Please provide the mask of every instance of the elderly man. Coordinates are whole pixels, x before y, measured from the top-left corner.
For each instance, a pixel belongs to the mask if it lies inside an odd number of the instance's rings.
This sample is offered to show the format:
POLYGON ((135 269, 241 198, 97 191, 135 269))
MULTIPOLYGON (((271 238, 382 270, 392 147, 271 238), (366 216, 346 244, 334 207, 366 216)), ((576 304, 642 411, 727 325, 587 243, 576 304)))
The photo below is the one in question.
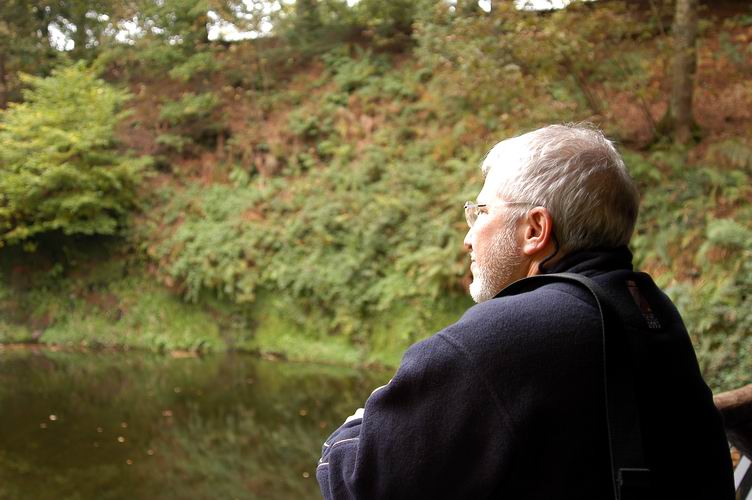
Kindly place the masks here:
POLYGON ((470 254, 473 279, 469 292, 477 303, 458 322, 408 349, 394 378, 368 398, 364 408, 348 419, 324 444, 316 475, 325 498, 594 499, 628 498, 623 486, 636 498, 734 499, 730 459, 720 418, 700 374, 691 343, 675 307, 646 274, 633 272, 628 246, 638 212, 638 194, 614 145, 591 125, 554 125, 496 144, 481 165, 486 181, 475 202, 464 205, 469 229, 464 244, 470 254), (638 450, 636 461, 616 471, 616 463, 624 446, 638 450), (630 381, 608 396, 606 363, 620 381, 630 381), (604 362, 606 345, 642 345, 631 355, 625 347, 604 362), (586 284, 554 277, 564 272, 584 277, 586 284), (619 321, 605 323, 605 310, 614 309, 619 321), (631 336, 629 341, 613 344, 620 336, 631 336), (596 300, 598 290, 609 300, 596 300))

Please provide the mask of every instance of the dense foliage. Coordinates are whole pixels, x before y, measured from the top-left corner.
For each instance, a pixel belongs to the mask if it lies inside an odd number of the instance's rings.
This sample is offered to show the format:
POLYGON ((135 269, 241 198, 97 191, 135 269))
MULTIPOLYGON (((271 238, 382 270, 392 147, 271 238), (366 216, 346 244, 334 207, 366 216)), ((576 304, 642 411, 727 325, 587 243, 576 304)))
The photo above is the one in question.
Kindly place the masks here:
POLYGON ((73 66, 54 71, 49 78, 24 77, 30 88, 24 92, 25 102, 12 105, 0 118, 0 233, 0 244, 11 244, 27 240, 41 233, 57 231, 71 235, 114 234, 119 231, 126 217, 136 204, 136 191, 143 169, 149 158, 131 158, 119 152, 115 146, 114 129, 123 116, 122 106, 128 95, 111 87, 82 66, 73 66))
MULTIPOLYGON (((641 221, 633 246, 641 265, 653 271, 681 311, 694 342, 702 368, 713 387, 732 387, 746 382, 752 363, 752 308, 751 242, 752 231, 748 225, 752 211, 749 201, 752 196, 752 164, 738 162, 741 156, 737 143, 722 143, 711 149, 691 170, 687 170, 685 152, 657 150, 645 158, 636 156, 630 158, 633 171, 641 172, 643 183, 674 186, 670 193, 647 189, 643 199, 641 221)), ((752 149, 746 148, 748 157, 752 159, 752 149)))
MULTIPOLYGON (((594 120, 619 142, 644 197, 634 248, 637 263, 655 275, 683 312, 706 375, 716 389, 745 383, 752 368, 749 262, 752 95, 749 59, 752 43, 752 10, 731 1, 721 20, 711 8, 701 26, 695 116, 700 128, 695 145, 670 146, 659 127, 668 100, 671 2, 652 2, 650 10, 622 2, 576 2, 567 9, 543 14, 515 9, 512 2, 495 2, 487 13, 464 1, 458 8, 443 2, 317 1, 300 1, 269 10, 252 3, 212 0, 143 1, 140 10, 97 4, 113 26, 124 20, 141 27, 125 44, 107 36, 108 30, 92 31, 85 56, 108 80, 129 86, 134 96, 117 135, 128 146, 155 159, 158 172, 140 192, 146 207, 121 245, 141 250, 129 282, 102 289, 132 300, 133 282, 158 280, 172 293, 236 326, 204 336, 185 326, 186 335, 152 336, 153 329, 130 323, 129 316, 107 319, 103 324, 134 325, 139 335, 122 342, 150 346, 233 346, 307 357, 393 364, 404 347, 452 320, 468 305, 466 257, 462 254, 462 202, 475 196, 482 180, 476 165, 494 141, 554 121, 594 120), (220 19, 257 32, 271 26, 269 35, 239 43, 210 42, 208 19, 220 19)), ((33 313, 49 319, 47 330, 60 339, 76 339, 61 326, 66 316, 83 321, 92 314, 75 315, 76 306, 60 306, 47 316, 42 305, 33 313)), ((70 294, 89 284, 69 281, 77 266, 61 261, 48 293, 70 294)), ((44 134, 27 126, 28 137, 45 145, 17 158, 48 154, 64 134, 44 134)), ((111 140, 87 143, 75 161, 117 155, 111 140)), ((3 114, 2 123, 33 119, 31 94, 3 114)), ((112 101, 111 119, 96 130, 112 130, 124 95, 88 75, 112 101)), ((73 67, 56 72, 51 83, 73 67)), ((146 308, 132 307, 151 318, 146 308)), ((69 125, 78 133, 86 127, 69 125)))

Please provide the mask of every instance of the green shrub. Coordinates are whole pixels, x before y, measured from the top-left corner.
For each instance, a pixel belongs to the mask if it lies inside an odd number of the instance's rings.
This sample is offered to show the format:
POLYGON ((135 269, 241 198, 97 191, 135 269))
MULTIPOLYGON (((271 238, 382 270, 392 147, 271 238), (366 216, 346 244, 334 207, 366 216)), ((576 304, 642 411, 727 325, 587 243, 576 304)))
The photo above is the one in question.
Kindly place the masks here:
POLYGON ((430 1, 418 0, 393 0, 386 2, 379 0, 362 0, 355 7, 358 23, 365 28, 366 33, 372 37, 373 45, 380 48, 396 49, 409 45, 413 24, 419 11, 423 9, 428 9, 432 6, 430 1))
POLYGON ((156 143, 178 152, 182 152, 197 143, 213 144, 216 137, 224 127, 222 119, 216 113, 221 100, 212 92, 197 93, 189 92, 182 95, 180 99, 164 103, 160 110, 159 117, 170 127, 169 131, 158 135, 156 143))
POLYGON ((752 292, 752 228, 732 219, 709 219, 704 235, 706 239, 694 258, 704 278, 693 284, 677 283, 668 287, 667 292, 674 297, 692 336, 705 378, 714 390, 728 390, 750 382, 749 375, 752 371, 752 292))
POLYGON ((324 61, 332 75, 334 81, 342 92, 351 92, 368 84, 370 80, 383 75, 388 66, 384 57, 374 56, 371 52, 356 48, 356 57, 350 57, 349 50, 346 46, 342 46, 323 55, 324 61))
POLYGON ((217 96, 211 92, 197 94, 191 92, 184 94, 179 100, 164 103, 160 111, 160 118, 174 126, 188 123, 203 119, 209 116, 215 109, 219 103, 217 96))
POLYGON ((160 134, 156 137, 155 142, 159 145, 175 151, 181 153, 190 142, 190 139, 181 135, 169 133, 163 133, 165 134, 160 134))
MULTIPOLYGON (((752 230, 749 223, 752 217, 747 201, 752 194, 748 173, 726 166, 687 165, 685 150, 673 148, 655 150, 644 156, 633 153, 627 155, 627 163, 641 185, 643 198, 637 231, 632 243, 637 266, 650 269, 680 310, 695 347, 704 376, 713 390, 731 389, 749 382, 749 374, 752 370, 752 230), (713 216, 720 206, 725 215, 722 219, 713 216)), ((724 150, 737 151, 724 142, 710 149, 709 157, 733 161, 722 154, 724 150)))
POLYGON ((218 71, 222 68, 222 64, 218 58, 216 53, 209 51, 195 53, 183 62, 173 67, 169 72, 169 76, 182 82, 186 82, 197 76, 205 75, 214 73, 218 71))
POLYGON ((70 235, 115 234, 122 228, 127 216, 136 206, 136 190, 145 168, 149 163, 149 158, 136 159, 119 153, 114 137, 115 126, 126 115, 120 109, 129 96, 97 78, 92 71, 78 65, 57 70, 48 78, 25 76, 24 81, 30 86, 24 93, 25 103, 11 105, 0 117, 0 245, 17 243, 46 232, 57 231, 70 235))
POLYGON ((331 168, 300 167, 295 177, 273 179, 233 177, 236 186, 215 185, 208 188, 192 187, 174 198, 162 217, 181 222, 167 238, 161 228, 151 238, 161 239, 156 255, 172 281, 179 284, 188 299, 197 300, 208 291, 238 302, 253 302, 261 289, 273 294, 294 321, 305 322, 309 330, 338 331, 357 343, 369 341, 368 317, 397 309, 423 311, 406 318, 417 335, 424 335, 434 300, 448 293, 455 298, 460 294, 459 281, 464 269, 460 256, 463 227, 461 204, 464 195, 456 190, 475 169, 476 158, 439 164, 430 158, 430 144, 424 142, 402 149, 374 146, 354 158, 344 149, 332 150, 331 168))
POLYGON ((299 109, 290 113, 288 117, 288 127, 290 132, 304 140, 312 140, 324 138, 332 132, 332 122, 331 118, 320 113, 313 112, 307 109, 299 109))
MULTIPOLYGON (((158 254, 170 279, 175 279, 183 284, 185 298, 196 302, 204 291, 211 291, 240 303, 253 301, 258 287, 263 280, 263 273, 268 257, 266 253, 274 241, 273 233, 258 222, 246 220, 246 213, 254 208, 255 204, 272 197, 276 191, 273 186, 265 190, 252 186, 237 188, 230 186, 216 185, 205 190, 197 186, 177 195, 166 208, 167 214, 175 214, 183 219, 183 223, 178 226, 174 233, 160 241, 158 254)), ((163 237, 161 229, 156 229, 160 234, 150 236, 158 238, 163 237)))

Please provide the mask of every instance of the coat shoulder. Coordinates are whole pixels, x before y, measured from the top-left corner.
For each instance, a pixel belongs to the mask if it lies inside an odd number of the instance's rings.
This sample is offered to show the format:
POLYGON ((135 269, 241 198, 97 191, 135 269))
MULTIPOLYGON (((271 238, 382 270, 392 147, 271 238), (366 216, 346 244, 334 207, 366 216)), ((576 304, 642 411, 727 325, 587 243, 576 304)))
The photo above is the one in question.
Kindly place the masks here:
POLYGON ((507 343, 533 343, 544 341, 550 337, 559 337, 568 333, 578 333, 580 338, 589 330, 597 330, 600 323, 600 316, 594 300, 585 289, 569 283, 550 283, 530 291, 511 296, 499 297, 476 305, 467 310, 460 320, 444 329, 439 333, 464 345, 496 343, 491 339, 503 340, 507 343))

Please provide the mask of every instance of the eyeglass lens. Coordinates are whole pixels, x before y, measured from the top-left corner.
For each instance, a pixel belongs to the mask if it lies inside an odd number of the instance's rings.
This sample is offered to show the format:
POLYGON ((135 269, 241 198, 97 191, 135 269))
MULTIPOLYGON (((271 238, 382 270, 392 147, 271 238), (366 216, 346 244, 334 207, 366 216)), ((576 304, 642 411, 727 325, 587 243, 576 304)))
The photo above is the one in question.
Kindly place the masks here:
POLYGON ((472 227, 477 219, 479 207, 475 204, 471 202, 466 202, 464 206, 466 221, 469 227, 472 227))

